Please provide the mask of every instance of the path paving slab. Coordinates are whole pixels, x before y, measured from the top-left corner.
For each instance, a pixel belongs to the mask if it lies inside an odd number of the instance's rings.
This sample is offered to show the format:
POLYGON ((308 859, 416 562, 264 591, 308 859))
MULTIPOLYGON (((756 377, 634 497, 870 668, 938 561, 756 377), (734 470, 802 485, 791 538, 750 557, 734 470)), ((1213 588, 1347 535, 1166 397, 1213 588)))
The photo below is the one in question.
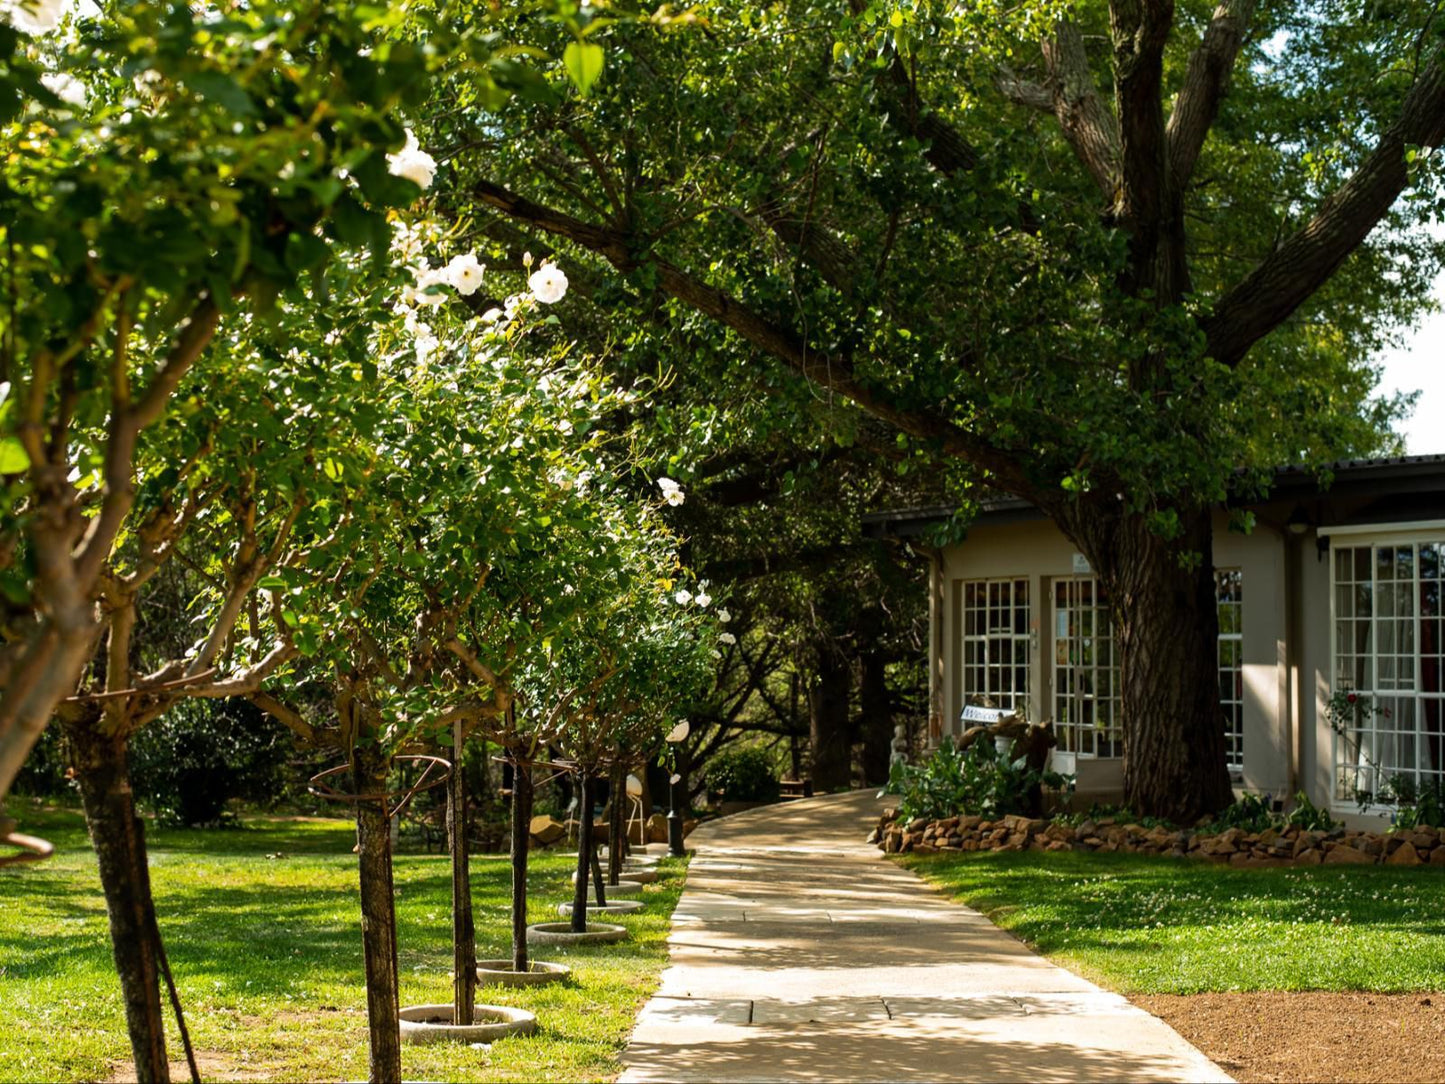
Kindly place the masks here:
POLYGON ((1155 1016, 1039 957, 977 912, 946 899, 910 871, 885 860, 863 841, 883 805, 869 793, 854 792, 762 808, 700 826, 688 839, 697 849, 669 936, 671 959, 657 994, 643 1009, 623 1058, 623 1081, 1229 1081, 1229 1077, 1155 1016))

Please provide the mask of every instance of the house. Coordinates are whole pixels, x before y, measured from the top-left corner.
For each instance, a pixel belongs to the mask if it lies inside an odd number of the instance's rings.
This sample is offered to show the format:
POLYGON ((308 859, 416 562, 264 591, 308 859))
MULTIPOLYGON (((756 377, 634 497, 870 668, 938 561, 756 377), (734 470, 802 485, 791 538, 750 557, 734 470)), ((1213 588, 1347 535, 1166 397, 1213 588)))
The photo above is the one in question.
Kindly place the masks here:
MULTIPOLYGON (((1268 499, 1246 506, 1256 517, 1252 533, 1233 532, 1224 508, 1215 515, 1214 554, 1220 625, 1217 662, 1229 768, 1239 790, 1284 797, 1303 791, 1318 805, 1348 817, 1358 814, 1357 791, 1374 791, 1393 774, 1426 784, 1445 781, 1445 642, 1442 638, 1442 582, 1445 578, 1445 455, 1337 462, 1327 489, 1311 474, 1293 468, 1277 471, 1268 499), (1334 691, 1353 691, 1368 706, 1337 734, 1326 709, 1334 691)), ((932 549, 930 580, 930 740, 962 732, 962 709, 982 696, 1035 720, 1053 720, 1059 740, 1055 766, 1075 773, 1081 800, 1116 801, 1122 792, 1123 739, 1119 714, 1119 676, 1109 605, 1085 558, 1041 512, 1022 500, 989 502, 960 543, 932 549)), ((953 512, 951 508, 921 508, 867 515, 865 531, 918 541, 953 512)), ((1372 818, 1390 812, 1378 806, 1365 811, 1372 818)))

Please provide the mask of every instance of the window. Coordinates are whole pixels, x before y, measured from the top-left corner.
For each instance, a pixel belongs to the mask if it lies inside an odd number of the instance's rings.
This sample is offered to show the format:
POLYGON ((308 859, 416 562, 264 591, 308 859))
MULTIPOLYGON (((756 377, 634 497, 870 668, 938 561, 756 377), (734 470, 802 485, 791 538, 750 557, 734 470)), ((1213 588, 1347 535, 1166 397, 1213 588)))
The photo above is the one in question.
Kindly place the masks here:
POLYGON ((1225 722, 1226 761, 1231 773, 1240 774, 1243 768, 1243 701, 1242 572, 1237 569, 1218 569, 1215 573, 1217 611, 1219 628, 1217 653, 1220 703, 1225 722))
POLYGON ((1061 750, 1087 757, 1120 757, 1124 753, 1120 726, 1119 673, 1114 645, 1111 616, 1106 595, 1094 577, 1057 580, 1054 585, 1054 715, 1061 750))
MULTIPOLYGON (((1054 587, 1055 639, 1054 711, 1061 749, 1089 757, 1119 757, 1123 755, 1119 667, 1107 597, 1095 578, 1057 580, 1054 587)), ((1219 569, 1215 574, 1219 629, 1217 655, 1220 704, 1224 717, 1227 762, 1231 773, 1243 772, 1243 573, 1237 569, 1219 569)))
POLYGON ((1333 690, 1361 693, 1378 711, 1361 713, 1335 742, 1336 799, 1349 801, 1357 791, 1377 792, 1395 776, 1402 776, 1416 784, 1440 783, 1444 775, 1442 739, 1442 670, 1445 666, 1445 648, 1442 644, 1442 573, 1445 569, 1445 539, 1336 546, 1333 550, 1333 690))
POLYGON ((965 702, 971 697, 987 697, 999 707, 1010 711, 1026 709, 1029 686, 1029 583, 1024 577, 998 580, 971 580, 962 582, 962 602, 963 691, 965 702))

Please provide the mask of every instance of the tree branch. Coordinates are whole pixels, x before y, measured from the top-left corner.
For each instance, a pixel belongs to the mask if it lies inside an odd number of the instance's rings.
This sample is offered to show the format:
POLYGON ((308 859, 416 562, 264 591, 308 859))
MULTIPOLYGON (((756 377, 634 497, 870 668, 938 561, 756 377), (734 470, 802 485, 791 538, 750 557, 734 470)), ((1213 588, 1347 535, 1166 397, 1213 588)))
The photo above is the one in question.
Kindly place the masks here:
POLYGON ((1445 139, 1445 50, 1434 55, 1405 99, 1400 114, 1350 178, 1323 203, 1312 219, 1265 258, 1249 275, 1221 297, 1202 324, 1209 355, 1225 365, 1238 366, 1252 345, 1286 320, 1306 300, 1322 286, 1374 228, 1409 182, 1405 153, 1411 144, 1438 148, 1445 139))
POLYGON ((945 454, 967 460, 996 474, 1003 487, 1020 496, 1030 496, 1035 489, 1022 467, 1009 455, 994 448, 974 434, 931 412, 897 406, 880 390, 856 378, 850 357, 814 351, 791 330, 773 323, 720 290, 705 283, 658 256, 632 251, 627 234, 594 225, 531 201, 493 183, 481 180, 472 186, 477 200, 507 215, 569 239, 604 257, 618 270, 627 272, 645 262, 655 270, 659 288, 733 331, 754 346, 780 360, 817 386, 850 400, 868 412, 915 438, 936 443, 945 454))
POLYGON ((1221 0, 1199 44, 1189 58, 1184 79, 1166 126, 1170 170, 1174 184, 1182 190, 1190 178, 1204 141, 1215 119, 1255 7, 1256 0, 1221 0))

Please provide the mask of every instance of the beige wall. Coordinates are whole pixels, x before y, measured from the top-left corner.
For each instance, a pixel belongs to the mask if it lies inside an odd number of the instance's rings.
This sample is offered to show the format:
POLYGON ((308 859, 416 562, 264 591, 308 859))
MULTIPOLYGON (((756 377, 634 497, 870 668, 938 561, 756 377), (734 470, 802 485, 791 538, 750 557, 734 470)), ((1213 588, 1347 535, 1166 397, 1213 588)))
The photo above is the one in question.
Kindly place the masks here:
MULTIPOLYGON (((1051 718, 1052 646, 1051 598, 1055 579, 1073 577, 1076 548, 1049 520, 974 526, 962 543, 942 550, 941 581, 936 587, 942 602, 931 665, 942 677, 944 732, 958 734, 963 697, 960 635, 962 580, 1019 577, 1029 580, 1030 618, 1030 673, 1029 718, 1036 720, 1051 718)), ((1244 744, 1245 788, 1282 795, 1288 782, 1290 676, 1285 662, 1286 592, 1283 542, 1278 534, 1262 526, 1250 535, 1230 534, 1222 514, 1216 522, 1215 567, 1243 570, 1244 744)), ((1120 762, 1079 760, 1079 795, 1106 795, 1121 788, 1122 776, 1120 762)))

